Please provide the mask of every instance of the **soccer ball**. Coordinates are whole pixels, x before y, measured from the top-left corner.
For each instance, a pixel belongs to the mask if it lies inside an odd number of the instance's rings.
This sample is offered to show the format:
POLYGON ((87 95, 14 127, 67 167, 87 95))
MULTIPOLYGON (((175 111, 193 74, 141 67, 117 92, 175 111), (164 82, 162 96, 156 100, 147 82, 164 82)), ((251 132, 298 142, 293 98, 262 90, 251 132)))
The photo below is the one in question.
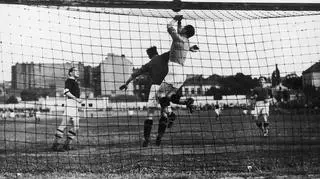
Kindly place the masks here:
POLYGON ((175 12, 177 12, 181 11, 181 7, 182 3, 181 0, 173 0, 173 6, 172 10, 175 12))

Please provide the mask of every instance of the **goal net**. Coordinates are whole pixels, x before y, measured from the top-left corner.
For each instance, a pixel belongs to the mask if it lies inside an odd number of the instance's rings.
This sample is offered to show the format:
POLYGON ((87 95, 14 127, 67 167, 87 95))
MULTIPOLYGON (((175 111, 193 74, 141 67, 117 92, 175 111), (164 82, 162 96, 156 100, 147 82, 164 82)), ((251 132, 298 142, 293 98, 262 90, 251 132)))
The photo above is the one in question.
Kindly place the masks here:
MULTIPOLYGON (((319 91, 320 11, 284 10, 266 9, 262 5, 257 9, 202 9, 205 3, 192 3, 196 9, 183 9, 178 12, 168 9, 157 8, 145 2, 148 7, 144 8, 141 0, 134 6, 128 0, 129 7, 119 1, 103 6, 97 2, 92 3, 69 1, 62 2, 22 1, 18 4, 0 4, 0 96, 1 100, 0 109, 0 171, 16 172, 66 171, 97 172, 170 172, 188 171, 233 172, 265 172, 281 169, 302 172, 315 172, 311 166, 319 165, 319 91), (190 38, 190 45, 196 45, 201 49, 197 52, 188 52, 184 67, 169 62, 169 75, 183 76, 182 99, 191 97, 195 100, 193 113, 189 112, 184 105, 171 105, 177 117, 171 128, 167 128, 160 145, 156 145, 160 112, 154 117, 149 146, 143 147, 145 124, 147 117, 147 103, 151 85, 146 76, 141 76, 130 83, 126 91, 119 90, 120 86, 143 65, 150 61, 145 49, 155 45, 160 54, 170 50, 172 39, 167 31, 167 25, 176 14, 183 15, 182 25, 191 24, 196 30, 195 36, 190 38), (71 67, 75 67, 79 72, 80 97, 82 101, 77 108, 80 118, 79 129, 75 133, 73 142, 75 150, 53 151, 51 148, 62 120, 66 118, 65 114, 67 98, 65 94, 66 82, 71 67), (271 91, 270 96, 268 122, 269 136, 263 136, 263 132, 257 126, 254 117, 254 104, 250 97, 261 76, 266 77, 266 84, 271 91)), ((68 139, 73 122, 62 132, 61 145, 68 139)), ((160 2, 169 7, 170 2, 160 2)), ((261 115, 259 121, 266 122, 261 115)))

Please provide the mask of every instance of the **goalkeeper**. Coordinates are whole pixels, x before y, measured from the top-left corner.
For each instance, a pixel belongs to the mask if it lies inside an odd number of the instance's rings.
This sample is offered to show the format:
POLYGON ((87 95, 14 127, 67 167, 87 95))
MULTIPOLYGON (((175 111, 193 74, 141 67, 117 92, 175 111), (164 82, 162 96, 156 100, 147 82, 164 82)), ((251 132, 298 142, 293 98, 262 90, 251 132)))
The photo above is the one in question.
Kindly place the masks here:
POLYGON ((170 51, 159 55, 158 54, 156 47, 152 47, 147 50, 148 55, 151 60, 140 68, 137 72, 132 74, 125 84, 120 87, 120 90, 127 89, 127 85, 139 75, 146 74, 150 78, 151 86, 148 102, 148 119, 144 121, 144 138, 143 147, 147 147, 150 141, 150 135, 153 123, 153 119, 155 115, 155 111, 159 103, 161 107, 161 115, 158 128, 158 135, 156 141, 156 145, 160 145, 163 136, 167 127, 171 127, 176 117, 172 111, 170 106, 170 102, 177 104, 186 105, 188 109, 192 112, 192 105, 194 101, 191 97, 185 100, 181 100, 182 93, 181 88, 182 83, 178 86, 174 86, 174 84, 169 84, 173 78, 167 80, 166 77, 169 71, 169 61, 183 65, 188 51, 196 52, 199 48, 195 45, 191 47, 189 45, 189 38, 193 36, 195 32, 194 27, 190 25, 181 28, 181 24, 182 16, 177 15, 173 19, 167 26, 167 29, 173 40, 170 51), (178 32, 174 29, 173 24, 178 21, 178 32))

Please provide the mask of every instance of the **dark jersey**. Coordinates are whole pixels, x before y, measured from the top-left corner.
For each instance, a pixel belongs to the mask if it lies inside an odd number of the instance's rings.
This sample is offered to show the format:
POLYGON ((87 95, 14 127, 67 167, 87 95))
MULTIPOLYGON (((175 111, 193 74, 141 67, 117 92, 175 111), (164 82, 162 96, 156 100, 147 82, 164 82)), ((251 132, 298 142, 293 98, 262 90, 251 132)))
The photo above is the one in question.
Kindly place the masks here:
POLYGON ((253 95, 257 95, 256 101, 263 101, 270 98, 272 94, 271 95, 271 90, 270 88, 256 87, 255 89, 254 87, 253 94, 253 95))
POLYGON ((168 52, 161 55, 158 55, 154 57, 147 63, 140 68, 137 72, 132 74, 132 77, 135 78, 140 75, 144 75, 142 74, 149 75, 147 76, 151 79, 151 83, 154 84, 160 85, 168 73, 168 72, 169 52, 168 52))
POLYGON ((79 85, 75 79, 69 78, 65 81, 65 95, 68 91, 69 92, 77 98, 81 97, 80 96, 80 90, 79 85))

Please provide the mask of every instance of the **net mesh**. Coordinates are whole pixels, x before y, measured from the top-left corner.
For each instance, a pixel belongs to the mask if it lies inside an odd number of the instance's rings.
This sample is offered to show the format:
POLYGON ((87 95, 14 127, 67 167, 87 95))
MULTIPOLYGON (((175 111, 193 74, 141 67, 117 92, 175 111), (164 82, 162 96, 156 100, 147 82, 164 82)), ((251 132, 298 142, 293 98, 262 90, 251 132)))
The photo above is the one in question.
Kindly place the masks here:
POLYGON ((311 66, 319 64, 320 28, 319 11, 211 10, 183 10, 179 13, 163 9, 153 9, 62 6, 33 6, 0 4, 0 18, 1 86, 0 155, 0 171, 14 171, 37 172, 45 171, 124 172, 154 172, 201 171, 220 172, 224 171, 241 172, 265 172, 277 169, 288 172, 317 172, 319 167, 319 112, 317 106, 317 90, 309 86, 308 79, 316 88, 319 82, 317 67, 310 69, 311 66), (182 71, 176 72, 187 78, 183 92, 185 97, 195 97, 196 111, 191 114, 182 106, 173 106, 177 117, 173 127, 168 129, 160 146, 154 145, 158 127, 158 119, 154 120, 151 137, 151 145, 142 148, 144 124, 146 117, 146 102, 148 98, 148 85, 142 77, 131 84, 126 92, 120 91, 119 88, 134 70, 149 61, 145 50, 151 46, 157 46, 160 53, 169 51, 172 38, 168 35, 166 25, 177 14, 183 15, 182 23, 194 25, 197 34, 190 39, 190 44, 197 44, 200 48, 200 52, 188 54, 186 63, 182 71), (80 128, 77 133, 75 150, 60 152, 52 151, 51 148, 56 130, 64 116, 66 99, 63 95, 68 69, 73 66, 79 68, 79 82, 83 101, 80 108, 80 128), (277 65, 283 83, 273 86, 273 90, 282 95, 276 102, 271 104, 269 117, 270 131, 268 137, 263 137, 250 114, 249 99, 247 95, 257 84, 258 76, 265 76, 270 83, 277 65), (220 105, 218 118, 216 104, 220 105), (294 83, 290 80, 298 80, 294 83))

